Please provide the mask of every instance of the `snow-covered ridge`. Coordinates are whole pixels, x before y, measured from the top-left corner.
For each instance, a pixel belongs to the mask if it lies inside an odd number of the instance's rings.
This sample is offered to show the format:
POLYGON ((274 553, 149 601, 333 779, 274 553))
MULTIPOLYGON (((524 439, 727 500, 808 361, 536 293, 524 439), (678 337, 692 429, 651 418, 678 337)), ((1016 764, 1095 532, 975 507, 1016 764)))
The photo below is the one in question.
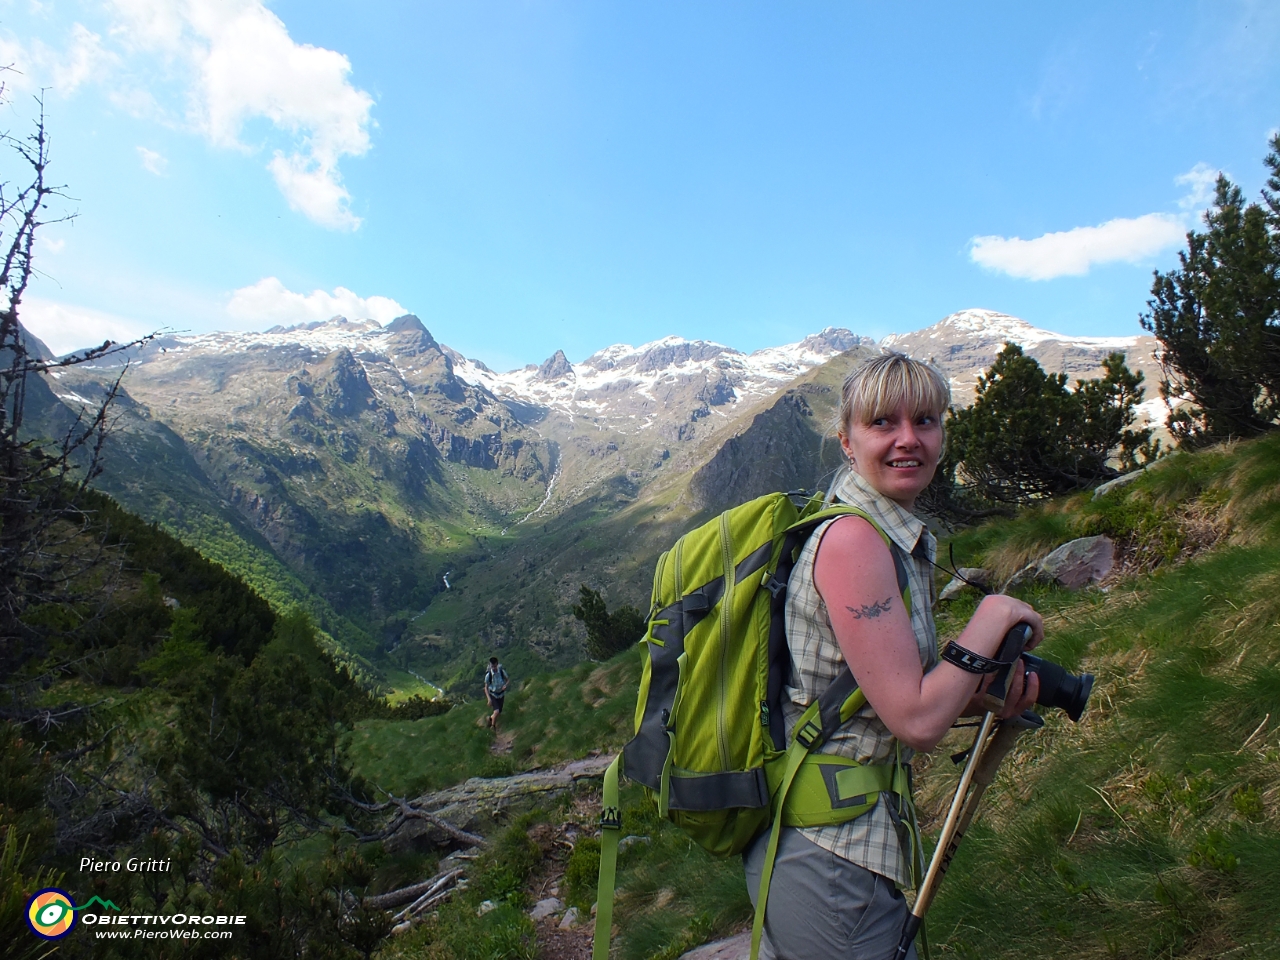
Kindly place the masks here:
POLYGON ((881 341, 881 347, 891 348, 900 343, 953 338, 958 335, 988 341, 1010 341, 1026 348, 1047 342, 1061 342, 1086 347, 1122 350, 1135 346, 1138 336, 1118 337, 1094 337, 1070 336, 1038 328, 1018 318, 994 311, 977 308, 971 308, 951 314, 932 326, 912 333, 890 335, 881 341))
POLYGON ((734 399, 749 395, 763 395, 854 346, 873 342, 839 328, 828 328, 799 342, 745 353, 717 342, 670 336, 634 347, 628 344, 614 344, 573 365, 559 352, 540 367, 533 365, 506 373, 494 373, 469 360, 454 364, 455 376, 502 396, 508 396, 563 409, 588 408, 597 413, 607 406, 609 398, 625 391, 650 395, 665 382, 703 378, 709 383, 725 383, 721 389, 732 392, 734 399))
POLYGON ((342 317, 335 317, 330 320, 297 325, 289 327, 276 326, 264 331, 223 331, 204 334, 179 334, 164 336, 159 342, 168 352, 194 350, 216 353, 226 353, 285 346, 296 346, 310 349, 322 356, 344 347, 351 350, 367 350, 374 341, 385 339, 387 335, 383 327, 373 320, 350 321, 342 317))
MULTIPOLYGON (((455 377, 500 397, 559 410, 574 416, 617 416, 646 422, 660 405, 688 403, 693 396, 719 410, 732 401, 767 396, 783 385, 853 347, 876 347, 876 342, 841 328, 828 328, 801 341, 746 353, 718 342, 669 336, 639 345, 613 344, 574 364, 560 350, 542 364, 501 373, 436 342, 416 317, 405 316, 384 327, 371 320, 352 321, 342 318, 254 332, 224 332, 166 337, 157 344, 170 352, 221 355, 280 349, 299 352, 306 363, 345 348, 366 362, 383 358, 393 366, 409 335, 417 352, 423 345, 437 347, 449 357, 455 377)), ((1129 350, 1139 337, 1073 337, 1041 329, 1012 316, 989 310, 967 308, 923 329, 887 337, 878 345, 920 355, 966 343, 985 356, 995 345, 1012 340, 1027 349, 1058 343, 1099 351, 1129 350)), ((947 371, 953 379, 970 377, 968 368, 947 371)), ((971 363, 980 358, 967 351, 955 357, 971 363)), ((980 373, 990 360, 982 359, 973 369, 980 373)), ((156 358, 158 351, 149 351, 144 360, 156 358)))

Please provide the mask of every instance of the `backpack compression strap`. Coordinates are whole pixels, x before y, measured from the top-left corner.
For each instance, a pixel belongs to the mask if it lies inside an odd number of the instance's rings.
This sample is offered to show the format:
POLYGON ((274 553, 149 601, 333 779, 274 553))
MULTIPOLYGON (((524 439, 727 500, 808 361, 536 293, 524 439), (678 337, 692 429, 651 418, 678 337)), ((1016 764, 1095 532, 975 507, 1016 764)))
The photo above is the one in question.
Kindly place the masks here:
POLYGON ((604 776, 602 798, 600 863, 592 960, 608 960, 617 857, 621 828, 621 816, 619 786, 619 770, 621 759, 620 753, 608 767, 604 776))

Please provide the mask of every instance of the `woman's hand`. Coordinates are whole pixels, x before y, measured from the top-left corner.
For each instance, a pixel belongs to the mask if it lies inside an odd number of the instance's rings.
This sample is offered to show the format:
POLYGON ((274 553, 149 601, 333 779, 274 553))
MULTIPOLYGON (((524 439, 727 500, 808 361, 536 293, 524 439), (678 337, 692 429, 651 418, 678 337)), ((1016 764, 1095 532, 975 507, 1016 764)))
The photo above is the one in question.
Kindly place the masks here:
MULTIPOLYGON (((1039 676, 1033 672, 1026 671, 1024 663, 1020 659, 1013 667, 1004 702, 1006 706, 998 713, 1001 720, 1017 716, 1034 705, 1039 691, 1039 676)), ((962 716, 980 716, 986 713, 988 709, 984 699, 988 689, 995 679, 995 673, 984 676, 977 691, 966 706, 962 716)))
POLYGON ((969 623, 956 642, 966 648, 986 656, 993 656, 998 647, 989 649, 990 641, 980 641, 975 638, 995 635, 1002 639, 1017 624, 1026 623, 1032 627, 1032 636, 1025 645, 1027 650, 1033 649, 1044 639, 1043 619, 1031 606, 1015 598, 1002 594, 993 594, 983 598, 969 623), (966 637, 971 637, 973 642, 966 642, 966 637))

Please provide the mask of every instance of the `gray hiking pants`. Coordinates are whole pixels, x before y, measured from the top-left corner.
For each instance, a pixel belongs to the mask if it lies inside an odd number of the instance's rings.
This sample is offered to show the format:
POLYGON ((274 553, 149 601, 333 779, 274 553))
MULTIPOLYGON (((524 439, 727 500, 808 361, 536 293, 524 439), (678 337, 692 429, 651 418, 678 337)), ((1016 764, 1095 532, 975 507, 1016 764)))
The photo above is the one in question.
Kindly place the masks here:
MULTIPOLYGON (((798 828, 782 828, 766 907, 765 930, 760 953, 761 960, 893 960, 908 911, 904 897, 892 881, 821 848, 803 836, 798 828)), ((754 906, 769 837, 766 830, 744 853, 747 886, 754 906)), ((915 946, 907 953, 908 960, 917 960, 915 946)))

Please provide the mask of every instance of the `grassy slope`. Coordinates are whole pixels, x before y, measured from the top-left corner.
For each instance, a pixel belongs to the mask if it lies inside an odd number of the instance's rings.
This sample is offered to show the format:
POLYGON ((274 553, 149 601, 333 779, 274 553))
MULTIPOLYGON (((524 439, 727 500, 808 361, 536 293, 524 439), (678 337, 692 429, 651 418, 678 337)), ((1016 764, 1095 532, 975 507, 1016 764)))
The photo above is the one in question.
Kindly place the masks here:
MULTIPOLYGON (((1091 707, 1080 726, 1053 715, 1046 730, 1027 738, 1007 764, 976 832, 962 849, 935 911, 934 930, 946 956, 1280 957, 1280 924, 1271 906, 1280 901, 1280 734, 1280 435, 1258 443, 1179 459, 1150 474, 1138 486, 1096 502, 1076 501, 1059 511, 1038 511, 1006 529, 978 531, 974 539, 989 538, 986 553, 1007 558, 1049 527, 1064 523, 1071 533, 1129 526, 1157 552, 1176 549, 1181 535, 1213 515, 1234 529, 1224 543, 1193 561, 1119 584, 1108 595, 1046 595, 1049 657, 1099 675, 1091 707)), ((953 772, 938 770, 926 779, 923 800, 937 806, 953 772)))
MULTIPOLYGON (((1172 459, 1137 482, 1095 502, 1083 496, 1027 511, 1017 519, 962 532, 954 538, 959 563, 984 562, 1008 570, 1072 536, 1106 531, 1121 542, 1136 571, 1105 592, 1028 588, 1026 594, 1049 618, 1044 654, 1072 669, 1092 671, 1099 678, 1089 710, 1079 726, 1056 713, 1007 760, 933 907, 931 928, 938 955, 963 957, 1280 957, 1280 828, 1280 434, 1251 444, 1172 459), (1226 533, 1215 547, 1181 564, 1168 563, 1226 533)), ((486 748, 488 733, 475 726, 478 704, 414 724, 366 723, 354 735, 365 774, 405 784, 416 775, 433 786, 501 767, 521 768, 625 741, 634 700, 635 655, 627 653, 608 665, 609 682, 601 685, 588 666, 529 683, 509 700, 508 725, 517 737, 510 759, 495 759, 486 748), (413 753, 402 745, 407 731, 432 738, 428 749, 413 753), (617 683, 618 697, 602 701, 589 686, 606 693, 617 683)), ((628 833, 651 835, 653 843, 631 847, 620 863, 619 950, 625 960, 669 956, 743 921, 750 913, 738 863, 713 861, 656 818, 633 785, 623 791, 628 833)), ((921 765, 919 801, 926 829, 934 828, 957 773, 942 757, 964 743, 959 734, 921 765)), ((941 633, 958 631, 975 601, 961 598, 939 616, 941 633)))
POLYGON ((516 680, 504 706, 501 728, 514 736, 509 754, 496 755, 490 751, 494 738, 481 719, 487 712, 483 698, 455 708, 446 714, 414 721, 365 720, 346 739, 358 774, 394 794, 414 794, 447 786, 472 776, 500 776, 583 756, 593 749, 616 749, 629 738, 639 676, 639 660, 635 652, 627 652, 605 664, 586 662, 561 673, 516 680))

